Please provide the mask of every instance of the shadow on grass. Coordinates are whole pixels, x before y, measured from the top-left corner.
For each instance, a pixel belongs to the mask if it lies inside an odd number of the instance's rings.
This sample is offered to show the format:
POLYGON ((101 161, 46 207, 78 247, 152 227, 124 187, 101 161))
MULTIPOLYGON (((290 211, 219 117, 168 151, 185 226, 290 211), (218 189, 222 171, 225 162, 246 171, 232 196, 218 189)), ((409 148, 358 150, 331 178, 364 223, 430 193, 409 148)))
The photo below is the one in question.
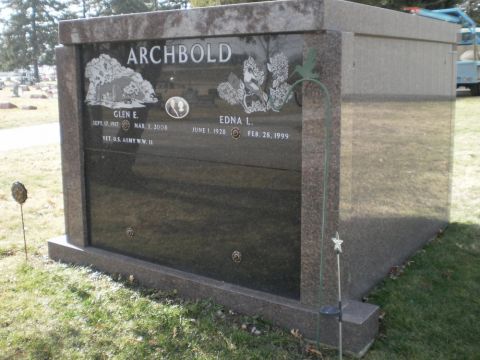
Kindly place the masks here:
POLYGON ((480 351, 480 328, 477 323, 480 318, 480 226, 476 224, 460 223, 452 223, 444 233, 415 254, 407 264, 405 271, 401 276, 385 280, 369 297, 369 301, 380 305, 384 313, 380 334, 367 359, 406 359, 451 359, 455 358, 470 359, 478 358, 480 351))

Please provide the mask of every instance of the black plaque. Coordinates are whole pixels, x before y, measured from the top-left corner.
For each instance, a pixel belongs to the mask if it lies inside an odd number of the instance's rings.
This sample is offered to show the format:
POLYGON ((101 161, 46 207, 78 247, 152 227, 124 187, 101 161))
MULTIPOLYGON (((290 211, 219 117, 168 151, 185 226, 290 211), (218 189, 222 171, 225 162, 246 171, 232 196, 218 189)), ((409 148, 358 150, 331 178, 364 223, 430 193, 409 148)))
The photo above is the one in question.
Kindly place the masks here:
POLYGON ((295 298, 299 298, 300 266, 301 121, 301 93, 298 89, 285 98, 294 80, 290 76, 302 60, 303 41, 300 35, 267 36, 169 40, 141 42, 91 44, 82 46, 82 61, 84 72, 84 122, 85 164, 90 241, 91 245, 152 261, 179 269, 252 288, 295 298))

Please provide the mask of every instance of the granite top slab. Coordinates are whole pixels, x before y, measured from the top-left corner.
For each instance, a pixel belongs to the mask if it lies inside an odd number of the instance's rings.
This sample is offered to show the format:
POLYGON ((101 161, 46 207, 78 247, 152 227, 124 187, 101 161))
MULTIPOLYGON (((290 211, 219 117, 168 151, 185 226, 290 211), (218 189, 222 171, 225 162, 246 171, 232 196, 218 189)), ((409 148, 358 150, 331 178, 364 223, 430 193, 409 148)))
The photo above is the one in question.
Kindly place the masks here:
POLYGON ((456 43, 457 25, 390 10, 339 0, 282 0, 263 2, 178 10, 163 11, 61 21, 59 25, 59 43, 66 45, 99 42, 134 41, 165 38, 169 39, 189 37, 211 37, 243 34, 309 32, 328 30, 351 32, 360 34, 451 43, 456 43))

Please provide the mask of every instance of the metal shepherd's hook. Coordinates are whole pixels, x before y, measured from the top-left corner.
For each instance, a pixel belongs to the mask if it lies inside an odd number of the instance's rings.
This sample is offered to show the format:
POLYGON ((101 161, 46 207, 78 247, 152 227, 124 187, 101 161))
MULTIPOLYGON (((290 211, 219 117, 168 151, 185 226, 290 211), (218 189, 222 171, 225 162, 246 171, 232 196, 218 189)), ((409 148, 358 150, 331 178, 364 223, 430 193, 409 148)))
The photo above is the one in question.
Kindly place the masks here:
POLYGON ((25 257, 26 261, 28 260, 27 249, 24 221, 23 212, 23 205, 27 199, 27 190, 23 184, 22 183, 17 181, 13 183, 11 188, 12 196, 16 202, 20 204, 22 225, 24 243, 25 257))

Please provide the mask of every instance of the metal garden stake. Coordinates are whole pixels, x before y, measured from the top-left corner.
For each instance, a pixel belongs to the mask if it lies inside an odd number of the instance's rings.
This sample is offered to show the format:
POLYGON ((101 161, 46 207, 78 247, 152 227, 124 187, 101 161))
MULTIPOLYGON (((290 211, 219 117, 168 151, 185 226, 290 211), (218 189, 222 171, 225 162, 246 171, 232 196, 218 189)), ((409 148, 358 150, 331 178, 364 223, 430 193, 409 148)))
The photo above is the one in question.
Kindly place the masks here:
POLYGON ((23 212, 23 205, 27 199, 27 190, 24 185, 20 182, 17 181, 13 183, 11 188, 12 196, 16 202, 20 204, 21 212, 22 227, 23 233, 24 242, 25 256, 26 261, 28 260, 27 249, 24 221, 23 212))
POLYGON ((344 242, 340 238, 338 232, 336 232, 336 237, 331 239, 334 243, 334 251, 336 252, 337 262, 337 267, 338 289, 338 311, 339 333, 339 359, 341 360, 343 351, 342 346, 342 305, 341 284, 340 261, 340 255, 342 252, 341 244, 344 242))
POLYGON ((320 314, 327 316, 333 316, 338 317, 339 329, 338 339, 339 343, 338 345, 339 353, 339 359, 342 360, 343 355, 342 334, 342 306, 341 283, 340 260, 340 255, 342 252, 341 244, 344 242, 340 238, 338 232, 336 232, 336 236, 332 240, 334 244, 334 251, 336 252, 337 264, 338 295, 338 306, 327 305, 320 307, 320 314))

